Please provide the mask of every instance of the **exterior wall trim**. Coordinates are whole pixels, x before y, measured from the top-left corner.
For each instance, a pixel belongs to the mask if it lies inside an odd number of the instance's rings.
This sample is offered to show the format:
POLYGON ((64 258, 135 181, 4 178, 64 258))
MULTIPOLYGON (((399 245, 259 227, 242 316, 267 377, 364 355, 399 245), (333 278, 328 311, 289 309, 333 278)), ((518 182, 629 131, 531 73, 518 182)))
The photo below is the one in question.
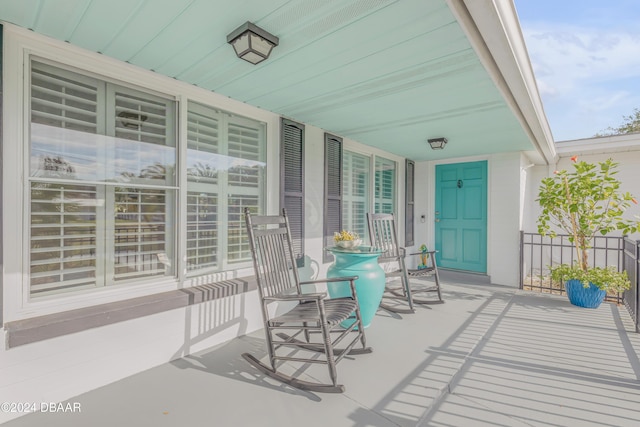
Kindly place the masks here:
POLYGON ((130 320, 171 310, 248 292, 257 289, 257 283, 254 277, 250 276, 182 289, 176 290, 73 310, 5 323, 5 345, 6 349, 78 332, 119 322, 130 320))

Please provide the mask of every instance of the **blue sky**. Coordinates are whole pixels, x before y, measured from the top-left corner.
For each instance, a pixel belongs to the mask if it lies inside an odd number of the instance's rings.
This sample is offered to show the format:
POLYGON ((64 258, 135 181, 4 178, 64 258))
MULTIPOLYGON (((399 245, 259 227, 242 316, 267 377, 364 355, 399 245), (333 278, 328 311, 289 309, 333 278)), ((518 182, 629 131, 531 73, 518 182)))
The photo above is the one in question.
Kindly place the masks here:
POLYGON ((635 107, 640 109, 640 0, 514 0, 549 124, 556 141, 591 137, 610 126, 619 126, 624 120, 623 116, 631 115, 635 107))

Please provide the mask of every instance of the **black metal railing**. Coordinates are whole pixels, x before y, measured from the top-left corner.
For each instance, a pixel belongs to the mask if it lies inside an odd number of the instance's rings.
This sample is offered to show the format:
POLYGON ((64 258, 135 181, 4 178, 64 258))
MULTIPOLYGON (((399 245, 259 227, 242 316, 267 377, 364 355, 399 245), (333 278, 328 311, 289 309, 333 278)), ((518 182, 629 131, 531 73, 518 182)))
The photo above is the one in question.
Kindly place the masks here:
MULTIPOLYGON (((572 264, 576 261, 575 250, 567 235, 559 235, 553 238, 535 233, 520 232, 520 289, 559 294, 564 294, 564 289, 561 284, 553 283, 549 278, 550 267, 561 264, 572 264)), ((624 303, 634 322, 636 332, 640 332, 640 241, 635 241, 625 237, 598 236, 593 239, 588 255, 589 265, 601 267, 614 266, 619 271, 626 271, 631 283, 630 289, 621 294, 613 294, 607 295, 607 300, 619 303, 624 303)))
POLYGON ((639 291, 640 287, 640 279, 639 275, 640 265, 640 242, 631 240, 625 237, 623 242, 624 248, 623 263, 623 267, 627 274, 631 282, 631 288, 623 293, 623 301, 634 321, 636 332, 640 332, 640 317, 638 310, 640 303, 640 295, 639 291))
MULTIPOLYGON (((576 261, 575 249, 568 235, 558 235, 554 238, 534 233, 521 232, 520 241, 520 289, 530 290, 555 294, 564 294, 564 288, 562 284, 551 281, 550 276, 550 267, 562 264, 573 265, 576 261)), ((591 242, 591 247, 588 251, 588 264, 593 267, 604 267, 613 266, 619 271, 624 271, 624 264, 623 237, 607 236, 596 236, 591 242)), ((607 300, 618 303, 622 302, 622 294, 607 294, 607 300)))

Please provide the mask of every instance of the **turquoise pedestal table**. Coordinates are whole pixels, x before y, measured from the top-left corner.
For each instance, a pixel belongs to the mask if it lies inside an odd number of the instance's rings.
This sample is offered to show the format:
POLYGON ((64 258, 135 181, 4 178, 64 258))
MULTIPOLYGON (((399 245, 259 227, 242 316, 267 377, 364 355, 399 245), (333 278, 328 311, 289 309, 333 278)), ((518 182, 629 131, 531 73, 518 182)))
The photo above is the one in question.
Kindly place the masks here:
MULTIPOLYGON (((334 262, 329 268, 326 274, 328 278, 351 276, 358 276, 355 285, 364 328, 369 326, 380 304, 385 288, 385 272, 379 265, 377 259, 383 251, 369 246, 362 246, 354 249, 345 249, 337 247, 330 247, 326 249, 336 257, 334 262)), ((333 298, 350 296, 349 282, 327 283, 329 295, 333 298)), ((341 326, 348 327, 354 320, 342 322, 341 326)))

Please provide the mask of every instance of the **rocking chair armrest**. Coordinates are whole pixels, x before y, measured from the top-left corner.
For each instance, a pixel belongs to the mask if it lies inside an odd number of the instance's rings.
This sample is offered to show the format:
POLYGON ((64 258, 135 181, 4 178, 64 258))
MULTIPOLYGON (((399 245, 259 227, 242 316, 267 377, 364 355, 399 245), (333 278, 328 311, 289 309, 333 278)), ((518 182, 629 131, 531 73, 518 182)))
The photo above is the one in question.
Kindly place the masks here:
POLYGON ((266 301, 296 301, 315 300, 319 301, 327 297, 327 293, 323 292, 318 293, 300 294, 279 294, 271 296, 266 297, 262 298, 266 301))
POLYGON ((300 282, 300 285, 313 284, 318 283, 322 283, 343 282, 348 281, 350 286, 351 292, 351 296, 354 297, 356 296, 355 282, 360 276, 344 276, 342 277, 338 277, 321 279, 310 281, 300 282))
POLYGON ((348 281, 350 287, 351 297, 356 298, 356 293, 355 282, 360 276, 344 276, 342 277, 338 277, 322 279, 317 280, 313 281, 302 282, 299 284, 321 283, 343 282, 348 281))
MULTIPOLYGON (((438 252, 437 250, 430 250, 428 251, 425 252, 429 254, 432 255, 438 252)), ((410 255, 420 255, 423 253, 421 252, 417 252, 413 253, 408 254, 410 255)))
POLYGON ((354 281, 358 279, 358 276, 345 276, 343 277, 339 277, 320 279, 317 280, 300 282, 300 285, 314 284, 321 283, 339 282, 344 281, 354 281))

